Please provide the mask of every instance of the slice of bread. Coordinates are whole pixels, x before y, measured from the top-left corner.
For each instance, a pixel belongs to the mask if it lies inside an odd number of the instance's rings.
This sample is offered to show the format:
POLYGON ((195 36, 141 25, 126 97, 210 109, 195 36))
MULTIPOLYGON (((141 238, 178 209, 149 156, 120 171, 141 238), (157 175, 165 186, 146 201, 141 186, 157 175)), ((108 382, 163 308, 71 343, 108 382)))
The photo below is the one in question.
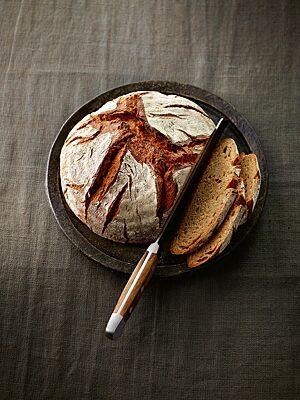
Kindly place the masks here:
POLYGON ((241 176, 244 182, 245 188, 245 198, 247 206, 247 212, 242 219, 241 224, 244 223, 252 212, 256 203, 259 193, 261 180, 259 167, 256 155, 252 154, 245 155, 243 152, 240 156, 241 172, 241 176))
POLYGON ((212 236, 209 241, 200 248, 194 252, 188 255, 187 260, 188 267, 191 268, 198 266, 208 261, 212 258, 221 253, 227 246, 230 242, 231 238, 233 234, 240 224, 243 217, 247 212, 245 197, 245 192, 243 180, 242 178, 239 178, 238 189, 238 195, 234 203, 224 221, 221 225, 212 236))
POLYGON ((171 243, 170 251, 174 254, 183 254, 192 252, 205 243, 223 221, 227 214, 237 195, 238 176, 240 171, 238 149, 233 139, 227 138, 220 141, 213 153, 210 159, 203 175, 184 214, 177 232, 171 243))

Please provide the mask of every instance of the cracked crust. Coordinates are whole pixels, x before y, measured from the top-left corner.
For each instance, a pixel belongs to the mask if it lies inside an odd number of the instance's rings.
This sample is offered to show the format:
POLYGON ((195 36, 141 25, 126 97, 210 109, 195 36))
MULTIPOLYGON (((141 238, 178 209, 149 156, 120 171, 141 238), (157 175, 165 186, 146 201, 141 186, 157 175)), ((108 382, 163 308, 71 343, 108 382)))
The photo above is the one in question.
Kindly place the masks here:
POLYGON ((173 204, 190 168, 195 162, 214 128, 214 124, 202 109, 196 104, 184 98, 173 95, 164 95, 158 92, 135 92, 118 98, 107 103, 97 111, 87 116, 74 127, 68 136, 62 149, 60 165, 61 175, 61 186, 67 202, 73 212, 96 233, 118 242, 148 242, 156 237, 173 204))

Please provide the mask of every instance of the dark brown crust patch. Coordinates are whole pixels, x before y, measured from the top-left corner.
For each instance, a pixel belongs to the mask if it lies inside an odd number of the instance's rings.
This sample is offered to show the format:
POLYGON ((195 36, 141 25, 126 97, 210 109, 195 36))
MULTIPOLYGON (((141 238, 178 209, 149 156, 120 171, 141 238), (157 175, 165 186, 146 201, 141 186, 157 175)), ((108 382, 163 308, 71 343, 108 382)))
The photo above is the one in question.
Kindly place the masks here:
POLYGON ((228 183, 227 188, 227 189, 230 188, 236 189, 238 185, 238 179, 239 178, 235 177, 228 183))
POLYGON ((240 158, 238 157, 236 157, 235 160, 234 160, 232 165, 235 166, 239 165, 240 163, 240 158))

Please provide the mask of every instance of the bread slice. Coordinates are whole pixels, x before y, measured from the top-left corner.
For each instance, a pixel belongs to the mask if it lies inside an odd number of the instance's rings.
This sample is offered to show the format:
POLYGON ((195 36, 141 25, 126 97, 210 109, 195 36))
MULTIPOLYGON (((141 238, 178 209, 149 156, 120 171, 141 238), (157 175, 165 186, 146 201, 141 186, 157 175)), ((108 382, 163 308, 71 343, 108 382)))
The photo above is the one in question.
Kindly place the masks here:
POLYGON ((170 250, 172 254, 184 254, 194 251, 208 240, 216 228, 222 223, 235 199, 237 195, 238 176, 240 171, 238 149, 233 139, 227 138, 220 141, 213 153, 210 159, 203 175, 184 214, 178 230, 171 243, 170 250))
POLYGON ((220 253, 225 249, 230 242, 233 234, 236 230, 240 224, 243 217, 247 212, 245 197, 244 183, 242 178, 239 178, 238 189, 238 195, 236 199, 224 221, 214 234, 212 236, 209 241, 200 248, 194 252, 188 255, 187 260, 188 267, 191 268, 198 266, 206 262, 220 253))
POLYGON ((240 156, 241 172, 241 176, 244 182, 245 188, 245 198, 247 206, 247 212, 242 219, 241 224, 245 222, 250 214, 251 214, 253 210, 257 200, 260 188, 261 180, 259 167, 256 155, 254 154, 250 154, 246 155, 242 153, 240 156))
POLYGON ((259 193, 261 179, 256 154, 248 154, 250 155, 241 154, 239 160, 240 160, 241 168, 238 190, 239 193, 229 213, 220 227, 212 236, 210 240, 199 249, 188 256, 187 262, 189 267, 192 268, 201 265, 222 252, 230 242, 232 236, 238 226, 245 222, 253 210, 259 193))

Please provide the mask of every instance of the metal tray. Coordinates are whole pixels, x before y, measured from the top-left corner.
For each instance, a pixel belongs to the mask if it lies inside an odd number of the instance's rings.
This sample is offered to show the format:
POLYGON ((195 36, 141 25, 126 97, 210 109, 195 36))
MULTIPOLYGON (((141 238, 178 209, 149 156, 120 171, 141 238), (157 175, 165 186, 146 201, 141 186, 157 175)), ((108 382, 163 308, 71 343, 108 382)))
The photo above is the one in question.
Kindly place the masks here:
MULTIPOLYGON (((75 124, 81 120, 84 116, 96 110, 108 101, 130 92, 145 90, 159 91, 166 94, 176 94, 187 98, 199 104, 216 123, 221 117, 226 117, 231 123, 226 132, 226 137, 232 137, 236 142, 240 152, 255 153, 258 159, 261 175, 261 188, 255 209, 248 221, 238 229, 225 251, 210 261, 198 268, 202 270, 209 267, 233 251, 250 232, 258 220, 264 205, 267 192, 268 180, 268 175, 265 158, 258 138, 253 128, 246 119, 237 112, 234 107, 217 96, 199 88, 189 85, 172 82, 158 81, 148 81, 130 84, 113 89, 101 94, 84 105, 73 114, 64 124, 60 130, 51 148, 47 165, 46 186, 48 196, 52 210, 59 225, 71 242, 80 249, 83 253, 103 266, 130 274, 145 250, 146 245, 124 244, 116 243, 101 237, 94 233, 74 215, 66 203, 60 187, 60 152, 66 137, 75 124)), ((185 256, 175 256, 170 254, 165 246, 162 250, 160 260, 155 272, 155 276, 168 277, 191 271, 186 265, 185 256)))

